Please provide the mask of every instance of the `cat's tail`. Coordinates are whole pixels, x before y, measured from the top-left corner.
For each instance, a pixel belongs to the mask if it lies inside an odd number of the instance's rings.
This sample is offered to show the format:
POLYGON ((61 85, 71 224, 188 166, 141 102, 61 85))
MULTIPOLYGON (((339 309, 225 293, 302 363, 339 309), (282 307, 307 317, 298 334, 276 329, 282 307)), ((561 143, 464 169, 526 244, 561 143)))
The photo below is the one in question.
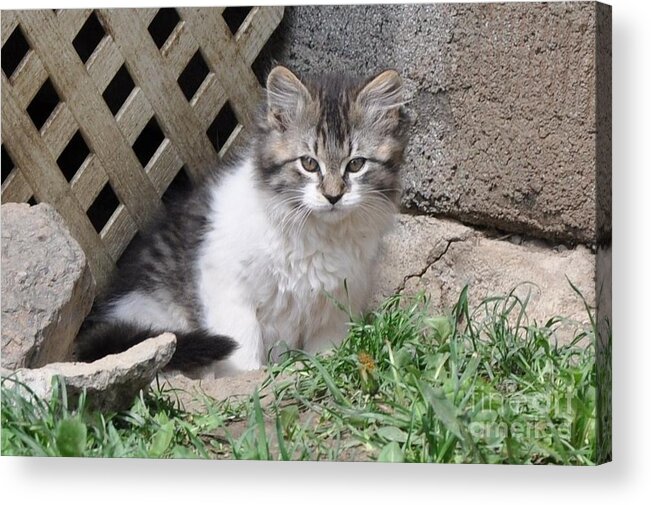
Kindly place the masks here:
MULTIPOLYGON (((123 322, 109 323, 102 322, 96 324, 91 328, 81 334, 76 343, 75 358, 82 362, 91 362, 109 355, 123 352, 135 345, 149 338, 155 337, 165 332, 159 330, 147 329, 123 322)), ((191 331, 172 331, 177 337, 176 349, 170 361, 165 368, 173 370, 188 371, 201 367, 226 358, 236 349, 237 345, 235 341, 229 337, 218 335, 213 335, 203 330, 193 330, 191 331)))

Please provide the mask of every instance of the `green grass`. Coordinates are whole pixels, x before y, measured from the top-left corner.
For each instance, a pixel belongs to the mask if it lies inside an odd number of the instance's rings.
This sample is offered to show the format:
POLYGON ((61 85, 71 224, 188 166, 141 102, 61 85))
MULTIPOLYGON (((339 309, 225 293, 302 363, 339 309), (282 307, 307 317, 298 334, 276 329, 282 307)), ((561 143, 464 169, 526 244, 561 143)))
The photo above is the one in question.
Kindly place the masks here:
POLYGON ((471 312, 465 288, 449 315, 433 315, 424 297, 389 299, 379 311, 351 324, 349 336, 337 349, 315 357, 299 351, 287 352, 282 362, 270 367, 266 381, 252 397, 216 402, 205 397, 203 413, 185 412, 172 391, 162 388, 140 396, 128 412, 104 415, 87 411, 84 398, 69 406, 62 388, 49 404, 35 400, 29 401, 2 385, 2 455, 145 457, 183 457, 292 460, 370 460, 389 461, 591 465, 596 462, 594 325, 578 325, 573 342, 567 345, 553 345, 555 333, 568 322, 559 317, 540 325, 527 319, 527 302, 512 295, 487 299, 471 312))

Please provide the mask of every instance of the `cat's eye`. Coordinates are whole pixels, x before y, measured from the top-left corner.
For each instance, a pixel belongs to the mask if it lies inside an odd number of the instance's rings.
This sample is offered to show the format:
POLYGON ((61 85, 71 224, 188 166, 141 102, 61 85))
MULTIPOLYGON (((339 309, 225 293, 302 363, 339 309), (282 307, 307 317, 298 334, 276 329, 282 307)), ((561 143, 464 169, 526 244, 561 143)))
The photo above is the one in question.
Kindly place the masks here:
POLYGON ((348 162, 346 169, 349 172, 355 173, 362 169, 365 164, 366 160, 367 159, 363 158, 358 157, 353 159, 348 162))
POLYGON ((304 156, 300 158, 301 163, 304 169, 309 172, 315 172, 317 171, 319 167, 318 163, 315 159, 308 156, 304 156))

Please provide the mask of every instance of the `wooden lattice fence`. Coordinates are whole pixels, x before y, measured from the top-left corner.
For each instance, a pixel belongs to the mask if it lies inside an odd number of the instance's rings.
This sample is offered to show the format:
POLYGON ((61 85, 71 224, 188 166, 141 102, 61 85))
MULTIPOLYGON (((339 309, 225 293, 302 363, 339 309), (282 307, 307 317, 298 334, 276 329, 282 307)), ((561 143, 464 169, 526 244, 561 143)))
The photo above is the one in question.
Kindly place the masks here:
POLYGON ((250 125, 261 88, 251 66, 282 17, 283 7, 212 8, 3 11, 1 15, 2 41, 2 202, 49 202, 60 212, 86 253, 100 290, 104 287, 118 259, 136 233, 146 226, 169 186, 181 175, 195 181, 234 145, 242 131, 250 125))

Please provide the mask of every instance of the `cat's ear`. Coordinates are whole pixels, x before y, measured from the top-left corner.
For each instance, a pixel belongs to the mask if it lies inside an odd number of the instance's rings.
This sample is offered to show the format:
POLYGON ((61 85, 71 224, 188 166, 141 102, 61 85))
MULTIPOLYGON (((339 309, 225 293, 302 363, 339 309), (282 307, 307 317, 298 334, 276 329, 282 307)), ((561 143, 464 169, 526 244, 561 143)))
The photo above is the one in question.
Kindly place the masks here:
POLYGON ((394 70, 386 70, 368 81, 358 93, 356 100, 359 106, 368 113, 382 115, 386 114, 397 115, 399 107, 404 104, 403 89, 403 84, 400 75, 394 70))
POLYGON ((292 122, 311 99, 309 92, 297 76, 293 74, 290 70, 282 66, 277 66, 272 69, 267 78, 266 88, 267 90, 267 117, 269 122, 272 126, 283 130, 287 128, 288 124, 292 122))

